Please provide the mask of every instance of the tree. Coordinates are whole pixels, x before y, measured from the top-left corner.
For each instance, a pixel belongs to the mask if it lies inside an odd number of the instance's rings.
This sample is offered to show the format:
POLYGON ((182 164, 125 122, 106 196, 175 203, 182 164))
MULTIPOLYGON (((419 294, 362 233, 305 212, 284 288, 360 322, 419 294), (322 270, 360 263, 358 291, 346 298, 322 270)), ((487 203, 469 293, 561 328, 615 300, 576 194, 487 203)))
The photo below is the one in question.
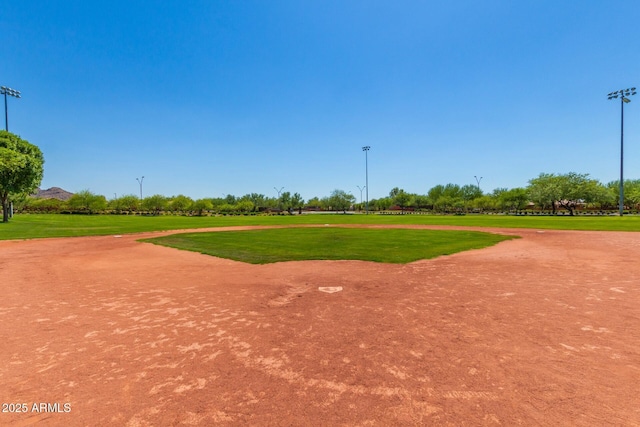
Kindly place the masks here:
MULTIPOLYGON (((408 204, 411 198, 411 195, 407 193, 402 189, 395 191, 395 195, 396 196, 392 196, 393 201, 395 204, 401 208, 402 214, 404 211, 404 209, 408 204)), ((398 190, 396 188, 389 194, 394 193, 394 190, 398 190)))
POLYGON ((307 201, 306 206, 310 208, 321 208, 322 206, 322 201, 317 197, 313 197, 313 198, 307 201))
POLYGON ((3 222, 8 222, 9 218, 9 206, 12 196, 16 196, 20 194, 31 194, 37 189, 41 182, 43 175, 43 170, 44 158, 41 149, 16 135, 6 131, 0 131, 0 200, 2 205, 3 215, 3 222))
POLYGON ((87 188, 74 194, 67 202, 68 207, 73 210, 90 214, 104 210, 107 206, 107 202, 105 196, 92 193, 87 188))
POLYGON ((153 212, 154 215, 157 215, 166 208, 168 203, 168 199, 162 195, 157 194, 147 197, 142 200, 142 206, 145 210, 153 212))
POLYGON ((449 183, 445 186, 441 185, 437 185, 429 190, 428 196, 433 203, 435 209, 444 212, 448 211, 453 208, 463 207, 464 205, 461 189, 458 185, 449 183))
POLYGON ((482 192, 477 185, 468 184, 460 188, 460 194, 464 204, 464 205, 466 211, 468 206, 470 202, 482 196, 482 192))
POLYGON ((193 205, 193 209, 197 211, 197 216, 202 216, 202 215, 205 210, 209 210, 213 209, 213 204, 211 200, 209 199, 199 199, 195 201, 193 205))
POLYGON ((185 212, 190 210, 194 202, 191 198, 181 194, 173 197, 169 202, 170 209, 175 212, 185 212))
POLYGON ((383 211, 389 209, 393 204, 393 200, 389 197, 385 197, 383 198, 370 200, 369 202, 369 206, 370 210, 373 209, 381 210, 383 211))
POLYGON ((138 210, 140 204, 140 200, 137 195, 130 194, 128 195, 124 195, 120 197, 113 200, 112 204, 114 208, 117 212, 125 211, 130 212, 134 212, 138 210))
POLYGON ((472 201, 472 206, 478 209, 482 212, 486 210, 492 210, 497 207, 497 203, 495 199, 489 195, 484 195, 478 198, 477 198, 472 201))
POLYGON ((530 180, 527 189, 530 200, 537 204, 542 210, 549 206, 552 208, 552 212, 555 214, 556 201, 560 198, 560 191, 556 174, 541 173, 537 178, 530 180))
POLYGON ((569 214, 573 216, 576 208, 580 203, 589 203, 595 201, 602 192, 602 185, 596 180, 590 179, 588 174, 579 174, 574 172, 570 172, 564 175, 542 174, 537 178, 530 180, 528 190, 529 194, 534 201, 539 202, 533 198, 541 200, 551 200, 553 206, 558 205, 569 211, 569 214))
POLYGON ((304 200, 299 193, 295 192, 291 198, 291 206, 295 209, 301 209, 304 205, 304 200))
POLYGON ((511 210, 515 210, 516 214, 527 206, 529 200, 527 191, 523 188, 514 188, 501 193, 500 195, 501 203, 509 209, 511 210))
POLYGON ((328 201, 332 209, 337 210, 342 210, 345 214, 346 211, 356 200, 355 196, 342 190, 336 189, 331 194, 328 201))
MULTIPOLYGON (((624 180, 624 196, 623 205, 630 207, 636 207, 640 202, 640 180, 624 180)), ((619 180, 609 182, 606 186, 613 199, 612 205, 616 207, 619 200, 619 180)))

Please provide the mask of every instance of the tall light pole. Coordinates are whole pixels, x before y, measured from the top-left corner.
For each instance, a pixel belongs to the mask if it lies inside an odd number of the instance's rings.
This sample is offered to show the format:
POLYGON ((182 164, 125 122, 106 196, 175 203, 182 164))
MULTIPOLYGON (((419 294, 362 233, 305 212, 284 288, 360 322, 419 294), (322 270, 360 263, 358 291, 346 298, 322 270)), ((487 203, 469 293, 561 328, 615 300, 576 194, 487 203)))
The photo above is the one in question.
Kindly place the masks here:
POLYGON ((624 104, 630 102, 629 96, 636 94, 636 87, 616 91, 608 94, 608 99, 610 100, 620 98, 621 100, 621 132, 620 165, 619 199, 619 215, 623 217, 624 205, 624 191, 623 168, 623 162, 624 158, 623 155, 624 125, 624 104))
POLYGON ((477 183, 477 187, 479 191, 481 191, 480 188, 480 183, 483 178, 484 177, 477 178, 479 177, 475 176, 474 177, 477 183))
POLYGON ((280 200, 280 196, 282 191, 284 188, 285 187, 281 187, 279 190, 275 187, 273 187, 276 191, 278 194, 278 209, 280 209, 281 204, 280 200))
POLYGON ((137 178, 135 179, 138 181, 140 188, 140 200, 144 199, 143 198, 143 194, 142 189, 144 177, 143 175, 141 179, 137 178))
POLYGON ((362 204, 362 194, 363 190, 367 187, 365 186, 362 187, 358 186, 356 187, 359 189, 361 196, 360 200, 360 204, 362 204))
POLYGON ((4 95, 5 115, 5 129, 8 133, 8 118, 7 99, 7 95, 12 96, 17 98, 21 98, 21 92, 7 87, 5 86, 1 86, 0 89, 0 94, 4 95))
POLYGON ((369 151, 371 147, 369 146, 365 146, 361 148, 365 153, 365 162, 366 170, 365 168, 366 174, 366 186, 365 184, 366 192, 366 213, 368 216, 369 208, 369 203, 368 192, 369 188, 368 181, 368 151, 369 151))

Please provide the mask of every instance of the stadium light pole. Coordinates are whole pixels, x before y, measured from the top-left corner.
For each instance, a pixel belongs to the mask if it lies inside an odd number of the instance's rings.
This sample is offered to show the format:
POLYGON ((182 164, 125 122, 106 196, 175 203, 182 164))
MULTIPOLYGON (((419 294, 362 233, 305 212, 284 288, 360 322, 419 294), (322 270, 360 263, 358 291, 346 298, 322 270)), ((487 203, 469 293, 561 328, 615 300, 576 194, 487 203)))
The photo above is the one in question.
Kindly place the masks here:
POLYGON ((143 175, 141 179, 137 178, 135 179, 138 181, 140 188, 140 200, 144 199, 143 198, 143 194, 142 189, 144 177, 143 175))
POLYGON ((621 100, 621 128, 620 161, 620 170, 619 193, 619 215, 623 217, 624 209, 624 191, 623 168, 623 163, 624 159, 623 155, 624 149, 623 150, 624 132, 624 104, 630 102, 629 96, 636 94, 636 87, 616 91, 608 94, 608 99, 610 100, 620 98, 621 100))
POLYGON ((367 187, 365 186, 362 187, 358 186, 356 187, 359 189, 361 196, 360 200, 360 204, 362 204, 362 194, 363 190, 367 187))
POLYGON ((371 147, 369 146, 365 146, 361 148, 365 153, 365 163, 366 181, 365 185, 366 191, 366 213, 368 216, 369 208, 369 201, 368 192, 369 188, 368 181, 368 151, 369 151, 371 147))
POLYGON ((1 86, 0 89, 0 94, 4 95, 5 115, 5 129, 8 133, 8 116, 7 99, 7 95, 12 96, 17 98, 21 98, 21 92, 10 88, 5 86, 1 86))
POLYGON ((480 192, 480 183, 483 178, 484 177, 477 178, 479 177, 475 176, 474 177, 477 183, 477 187, 480 192))
POLYGON ((278 209, 280 209, 281 203, 280 199, 281 193, 284 188, 285 187, 281 187, 279 190, 275 187, 273 187, 276 191, 278 195, 278 209))

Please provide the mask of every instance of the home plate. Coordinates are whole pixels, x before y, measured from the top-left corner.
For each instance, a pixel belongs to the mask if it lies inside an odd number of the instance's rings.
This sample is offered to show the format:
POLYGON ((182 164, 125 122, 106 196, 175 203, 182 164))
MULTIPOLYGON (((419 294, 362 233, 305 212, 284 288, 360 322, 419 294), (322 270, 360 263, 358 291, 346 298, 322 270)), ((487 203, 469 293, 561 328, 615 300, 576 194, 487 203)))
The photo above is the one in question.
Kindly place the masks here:
POLYGON ((319 287, 318 290, 322 292, 329 293, 334 293, 342 291, 344 289, 340 286, 338 287, 319 287))

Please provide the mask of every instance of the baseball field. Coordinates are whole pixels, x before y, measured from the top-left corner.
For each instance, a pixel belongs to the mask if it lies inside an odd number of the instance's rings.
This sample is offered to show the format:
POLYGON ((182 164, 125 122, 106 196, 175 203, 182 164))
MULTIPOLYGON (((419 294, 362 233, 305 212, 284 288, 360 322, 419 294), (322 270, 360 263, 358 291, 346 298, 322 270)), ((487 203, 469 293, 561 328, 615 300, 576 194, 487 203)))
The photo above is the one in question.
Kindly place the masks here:
POLYGON ((0 425, 16 426, 43 425, 85 426, 90 425, 154 426, 175 425, 374 426, 407 425, 462 426, 549 426, 640 425, 640 235, 638 218, 389 217, 354 215, 309 216, 305 218, 131 218, 36 215, 16 218, 0 227, 0 425), (229 255, 239 253, 238 242, 246 249, 267 247, 256 262, 229 255), (389 256, 418 254, 415 259, 374 258, 386 250, 389 256), (191 238, 176 243, 176 234, 189 230, 191 238), (285 259, 266 259, 270 252, 284 251, 285 259), (300 250, 289 259, 286 243, 300 250), (328 251, 316 255, 309 248, 320 246, 328 251), (428 252, 443 240, 441 252, 428 252))

